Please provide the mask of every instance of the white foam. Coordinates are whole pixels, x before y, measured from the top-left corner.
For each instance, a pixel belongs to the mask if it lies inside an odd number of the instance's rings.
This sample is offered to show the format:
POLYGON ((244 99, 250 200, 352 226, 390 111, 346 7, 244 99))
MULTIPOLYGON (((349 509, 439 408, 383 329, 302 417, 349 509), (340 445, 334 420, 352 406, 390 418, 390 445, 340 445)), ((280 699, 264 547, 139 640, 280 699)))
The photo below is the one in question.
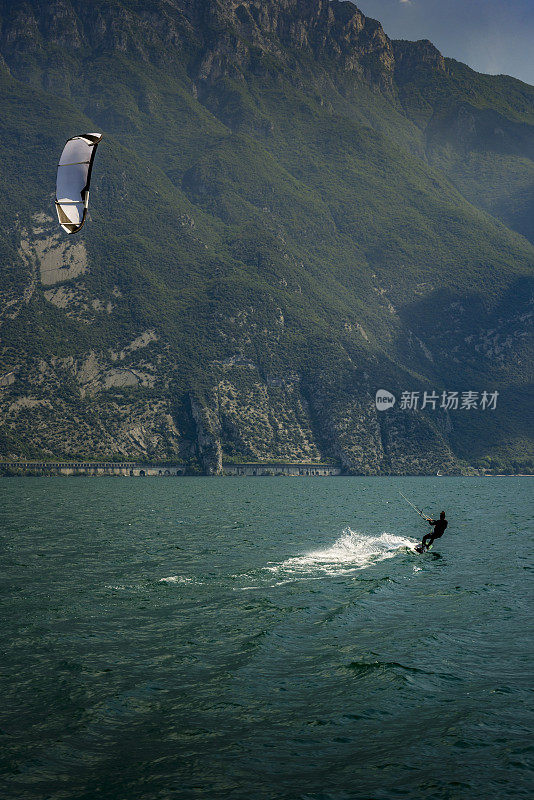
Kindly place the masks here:
POLYGON ((187 577, 176 575, 174 576, 170 576, 159 579, 158 583, 159 582, 174 584, 172 583, 187 584, 196 583, 195 579, 187 577))
POLYGON ((394 557, 400 550, 405 548, 413 550, 414 541, 408 538, 385 532, 375 536, 354 531, 346 527, 341 537, 337 539, 331 547, 288 559, 280 564, 267 567, 270 571, 277 574, 284 573, 286 578, 290 575, 294 578, 320 574, 329 576, 359 571, 371 563, 394 557))

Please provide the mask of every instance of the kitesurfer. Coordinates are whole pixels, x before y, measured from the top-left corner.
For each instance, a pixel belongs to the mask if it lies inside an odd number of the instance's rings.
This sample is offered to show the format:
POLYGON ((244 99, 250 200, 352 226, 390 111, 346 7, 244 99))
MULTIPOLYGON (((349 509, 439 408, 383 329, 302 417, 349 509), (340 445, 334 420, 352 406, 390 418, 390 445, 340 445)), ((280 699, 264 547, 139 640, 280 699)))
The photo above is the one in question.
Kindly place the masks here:
POLYGON ((431 546, 435 539, 440 538, 443 534, 448 524, 448 522, 445 517, 445 511, 441 511, 439 520, 427 519, 428 523, 435 529, 430 533, 425 535, 422 540, 421 547, 422 550, 431 546))

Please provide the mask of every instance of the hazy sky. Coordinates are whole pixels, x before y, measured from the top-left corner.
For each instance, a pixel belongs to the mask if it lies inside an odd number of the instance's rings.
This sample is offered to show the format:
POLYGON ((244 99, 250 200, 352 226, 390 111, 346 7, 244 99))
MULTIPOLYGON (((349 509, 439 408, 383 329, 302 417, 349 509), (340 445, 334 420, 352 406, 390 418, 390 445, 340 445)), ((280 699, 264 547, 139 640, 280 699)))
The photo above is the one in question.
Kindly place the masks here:
POLYGON ((419 39, 430 39, 444 55, 457 59, 482 72, 508 74, 534 85, 534 0, 355 0, 355 4, 363 13, 380 21, 390 38, 419 39))

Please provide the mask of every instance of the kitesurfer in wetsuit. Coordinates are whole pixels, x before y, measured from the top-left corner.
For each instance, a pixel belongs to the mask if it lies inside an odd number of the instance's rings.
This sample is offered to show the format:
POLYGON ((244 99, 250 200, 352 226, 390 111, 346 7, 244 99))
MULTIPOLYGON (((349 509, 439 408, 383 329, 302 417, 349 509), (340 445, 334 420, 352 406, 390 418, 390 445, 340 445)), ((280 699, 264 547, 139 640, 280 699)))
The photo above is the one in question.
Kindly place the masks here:
POLYGON ((447 527, 448 523, 445 517, 445 512, 441 511, 439 520, 428 519, 429 524, 435 528, 431 533, 427 534, 423 537, 421 546, 422 550, 431 546, 434 540, 441 537, 447 527))

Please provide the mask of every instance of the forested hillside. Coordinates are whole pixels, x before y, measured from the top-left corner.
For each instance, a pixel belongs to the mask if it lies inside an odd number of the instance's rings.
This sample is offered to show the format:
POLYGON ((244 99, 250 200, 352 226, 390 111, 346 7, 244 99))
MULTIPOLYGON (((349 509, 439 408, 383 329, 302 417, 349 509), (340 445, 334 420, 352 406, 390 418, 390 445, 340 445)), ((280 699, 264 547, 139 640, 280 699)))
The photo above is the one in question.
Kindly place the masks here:
POLYGON ((219 472, 223 460, 329 460, 362 474, 458 472, 474 468, 532 470, 532 338, 534 239, 534 88, 509 77, 481 75, 441 55, 430 42, 392 41, 351 3, 321 0, 94 0, 0 0, 0 81, 2 153, 0 164, 0 456, 5 457, 186 460, 192 470, 219 472), (66 138, 90 130, 104 133, 92 176, 90 218, 80 234, 67 237, 57 226, 53 203, 57 160, 66 138), (477 408, 439 408, 443 392, 478 392, 477 408), (394 408, 377 412, 374 393, 385 388, 398 397, 394 408), (418 408, 402 408, 401 392, 420 393, 418 408), (499 392, 495 409, 481 407, 482 392, 499 392), (421 409, 424 391, 440 400, 421 409))

